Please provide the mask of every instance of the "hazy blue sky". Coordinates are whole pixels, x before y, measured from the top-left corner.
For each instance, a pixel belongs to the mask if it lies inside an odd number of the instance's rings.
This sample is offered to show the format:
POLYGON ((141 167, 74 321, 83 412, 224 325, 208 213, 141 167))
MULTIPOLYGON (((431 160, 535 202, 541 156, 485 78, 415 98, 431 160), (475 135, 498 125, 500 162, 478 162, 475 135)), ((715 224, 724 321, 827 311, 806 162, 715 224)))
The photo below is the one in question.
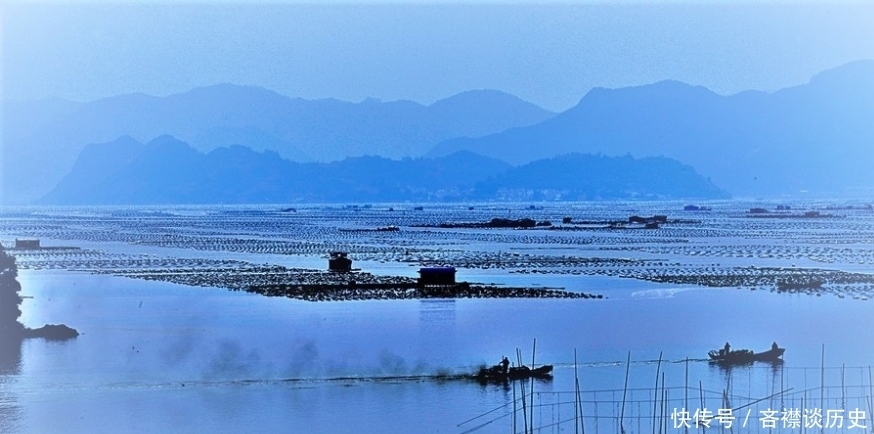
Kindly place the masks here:
POLYGON ((874 59, 874 0, 838 4, 819 2, 601 2, 516 3, 494 2, 351 2, 329 5, 278 2, 192 3, 39 4, 13 0, 2 7, 2 99, 30 99, 54 96, 80 101, 133 92, 166 95, 205 85, 227 82, 262 86, 290 96, 358 101, 370 96, 385 100, 408 99, 426 104, 465 90, 488 88, 502 90, 556 111, 573 106, 592 86, 619 87, 675 79, 728 94, 747 89, 773 90, 806 82, 814 73, 862 58, 874 59))

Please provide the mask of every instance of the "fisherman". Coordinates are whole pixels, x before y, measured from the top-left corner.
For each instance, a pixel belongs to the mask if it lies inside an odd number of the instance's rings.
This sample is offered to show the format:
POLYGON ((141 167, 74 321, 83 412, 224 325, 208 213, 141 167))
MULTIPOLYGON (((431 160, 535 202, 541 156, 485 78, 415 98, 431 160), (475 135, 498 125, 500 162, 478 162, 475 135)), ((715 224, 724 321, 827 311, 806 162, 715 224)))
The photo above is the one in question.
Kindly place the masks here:
POLYGON ((772 341, 771 349, 773 350, 777 350, 779 348, 775 341, 773 343, 772 341))
POLYGON ((729 354, 730 350, 730 346, 729 342, 726 342, 724 348, 724 354, 727 355, 729 354))
POLYGON ((508 372, 510 362, 506 356, 502 356, 502 360, 499 365, 501 366, 502 372, 505 376, 508 372))

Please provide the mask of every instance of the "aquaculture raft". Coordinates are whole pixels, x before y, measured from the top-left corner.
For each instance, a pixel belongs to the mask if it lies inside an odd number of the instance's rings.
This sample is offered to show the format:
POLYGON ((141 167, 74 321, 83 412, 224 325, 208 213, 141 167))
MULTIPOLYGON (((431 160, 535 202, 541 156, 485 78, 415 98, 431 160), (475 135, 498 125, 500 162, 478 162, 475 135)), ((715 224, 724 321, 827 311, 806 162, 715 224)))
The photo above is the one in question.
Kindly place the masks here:
POLYGON ((502 287, 487 285, 474 285, 467 283, 458 283, 453 285, 425 286, 415 282, 407 283, 398 282, 390 283, 359 283, 351 282, 347 284, 283 284, 250 286, 246 291, 267 296, 281 296, 310 301, 337 301, 360 300, 393 299, 465 298, 572 298, 576 299, 603 298, 603 295, 597 295, 573 292, 555 288, 538 288, 502 287))

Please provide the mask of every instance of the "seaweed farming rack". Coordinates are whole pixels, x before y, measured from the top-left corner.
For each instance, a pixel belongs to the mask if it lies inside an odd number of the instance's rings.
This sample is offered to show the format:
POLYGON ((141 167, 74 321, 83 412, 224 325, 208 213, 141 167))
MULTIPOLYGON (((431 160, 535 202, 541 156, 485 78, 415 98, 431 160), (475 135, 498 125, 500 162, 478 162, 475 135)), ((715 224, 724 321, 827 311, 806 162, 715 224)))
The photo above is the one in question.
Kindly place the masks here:
POLYGON ((793 367, 764 363, 725 370, 725 383, 722 388, 705 387, 701 381, 688 378, 688 368, 685 378, 667 378, 662 368, 668 363, 707 363, 703 360, 657 361, 651 387, 628 388, 627 384, 628 372, 632 364, 630 357, 626 366, 626 383, 624 388, 592 390, 581 390, 577 366, 566 366, 565 375, 573 369, 575 386, 573 390, 536 390, 536 383, 513 385, 512 400, 483 414, 476 415, 458 424, 459 432, 464 434, 481 432, 607 434, 725 434, 768 433, 824 434, 829 433, 874 434, 874 366, 793 367), (750 380, 767 379, 763 382, 758 382, 754 391, 750 380))

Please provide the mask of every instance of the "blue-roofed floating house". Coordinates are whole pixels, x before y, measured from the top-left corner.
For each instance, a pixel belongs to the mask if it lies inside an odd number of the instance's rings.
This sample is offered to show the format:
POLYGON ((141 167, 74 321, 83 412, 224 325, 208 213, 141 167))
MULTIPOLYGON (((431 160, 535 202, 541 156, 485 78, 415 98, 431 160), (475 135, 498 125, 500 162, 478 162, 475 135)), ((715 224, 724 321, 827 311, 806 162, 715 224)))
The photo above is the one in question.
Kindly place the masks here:
POLYGON ((456 269, 453 267, 422 267, 419 271, 419 286, 448 286, 456 284, 456 269))

